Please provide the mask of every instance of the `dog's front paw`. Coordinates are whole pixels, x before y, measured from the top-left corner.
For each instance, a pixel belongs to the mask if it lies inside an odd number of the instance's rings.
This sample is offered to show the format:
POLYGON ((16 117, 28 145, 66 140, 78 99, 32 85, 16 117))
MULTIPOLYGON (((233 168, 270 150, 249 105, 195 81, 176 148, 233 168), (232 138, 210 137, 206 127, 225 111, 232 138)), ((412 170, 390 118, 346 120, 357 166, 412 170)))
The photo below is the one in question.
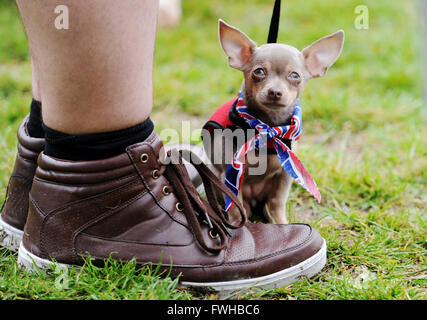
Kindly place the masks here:
POLYGON ((289 222, 287 218, 286 209, 284 208, 281 210, 274 210, 266 203, 264 207, 264 215, 269 222, 269 223, 276 224, 288 224, 289 222))

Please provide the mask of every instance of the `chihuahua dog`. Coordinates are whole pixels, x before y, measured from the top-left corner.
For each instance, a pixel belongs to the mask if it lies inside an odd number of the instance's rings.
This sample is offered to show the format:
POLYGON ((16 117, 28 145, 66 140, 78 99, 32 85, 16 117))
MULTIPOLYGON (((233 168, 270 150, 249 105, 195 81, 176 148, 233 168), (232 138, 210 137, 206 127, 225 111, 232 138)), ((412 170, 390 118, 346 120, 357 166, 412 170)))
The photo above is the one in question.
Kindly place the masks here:
MULTIPOLYGON (((250 114, 271 127, 289 124, 293 115, 294 109, 309 79, 323 77, 338 58, 342 50, 344 41, 344 32, 341 30, 318 40, 301 51, 291 46, 283 44, 267 44, 259 46, 241 31, 219 19, 219 37, 221 45, 228 58, 228 62, 231 67, 243 72, 244 79, 241 89, 241 95, 250 114)), ((249 164, 245 169, 239 197, 243 204, 248 218, 251 214, 251 210, 260 209, 269 222, 283 224, 288 223, 286 209, 286 204, 293 178, 281 167, 277 154, 268 154, 264 158, 266 170, 264 174, 258 175, 248 175, 249 164)), ((219 145, 221 149, 225 145, 214 140, 219 138, 210 134, 208 153, 212 160, 216 153, 227 154, 222 150, 218 150, 219 145)), ((219 165, 214 163, 219 175, 224 179, 225 172, 232 159, 225 159, 225 163, 219 165)), ((296 142, 292 141, 291 149, 295 154, 297 146, 296 142)), ((233 155, 240 146, 234 143, 233 152, 227 152, 233 155)), ((230 213, 232 217, 236 214, 233 209, 230 213)))

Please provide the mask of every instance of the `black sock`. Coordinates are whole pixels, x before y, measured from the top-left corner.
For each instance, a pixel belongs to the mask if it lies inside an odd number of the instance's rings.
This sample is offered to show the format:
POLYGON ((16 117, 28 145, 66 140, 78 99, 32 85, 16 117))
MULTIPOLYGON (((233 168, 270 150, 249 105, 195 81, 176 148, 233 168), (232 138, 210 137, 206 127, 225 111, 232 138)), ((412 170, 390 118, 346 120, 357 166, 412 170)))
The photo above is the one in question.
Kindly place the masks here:
POLYGON ((144 141, 154 131, 154 124, 149 118, 142 123, 132 127, 116 131, 102 133, 71 135, 54 130, 43 124, 43 128, 45 132, 46 145, 45 146, 45 154, 58 159, 77 161, 98 160, 108 158, 123 153, 128 146, 144 141))
POLYGON ((44 138, 44 131, 42 125, 41 104, 42 103, 34 99, 32 99, 32 103, 31 103, 29 119, 27 123, 27 131, 30 136, 34 138, 44 138))

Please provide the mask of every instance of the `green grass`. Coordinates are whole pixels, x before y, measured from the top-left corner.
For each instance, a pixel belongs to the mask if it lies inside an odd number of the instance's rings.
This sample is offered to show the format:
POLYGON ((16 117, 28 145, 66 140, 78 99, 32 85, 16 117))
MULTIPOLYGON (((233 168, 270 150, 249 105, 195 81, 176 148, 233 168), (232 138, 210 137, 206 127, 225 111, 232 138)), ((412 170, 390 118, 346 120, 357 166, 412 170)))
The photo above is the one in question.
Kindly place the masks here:
MULTIPOLYGON (((275 290, 257 290, 236 296, 241 299, 427 299, 427 136, 426 109, 421 98, 420 35, 417 1, 365 1, 370 11, 370 29, 361 31, 354 29, 354 8, 361 2, 353 0, 307 1, 285 1, 279 40, 301 49, 320 37, 340 29, 347 33, 343 54, 325 78, 309 83, 302 97, 304 128, 299 150, 300 157, 315 178, 323 197, 322 204, 318 204, 296 185, 292 189, 289 202, 291 221, 309 223, 317 227, 328 243, 328 262, 324 270, 316 277, 275 290)), ((221 18, 243 30, 260 45, 265 42, 273 1, 206 1, 184 0, 184 20, 178 28, 171 30, 159 30, 156 51, 154 120, 158 130, 170 127, 180 129, 180 120, 191 120, 192 129, 197 129, 217 107, 237 93, 242 79, 240 73, 228 67, 217 38, 217 19, 221 18)), ((60 274, 45 278, 28 274, 17 267, 15 255, 3 249, 0 253, 0 298, 7 299, 211 299, 217 296, 176 289, 176 279, 159 279, 152 267, 137 271, 132 263, 123 265, 111 260, 105 268, 96 268, 89 263, 83 268, 68 273, 68 289, 54 284, 60 274)), ((2 201, 16 151, 16 128, 27 111, 31 95, 31 78, 26 39, 12 1, 0 0, 0 201, 2 201)))

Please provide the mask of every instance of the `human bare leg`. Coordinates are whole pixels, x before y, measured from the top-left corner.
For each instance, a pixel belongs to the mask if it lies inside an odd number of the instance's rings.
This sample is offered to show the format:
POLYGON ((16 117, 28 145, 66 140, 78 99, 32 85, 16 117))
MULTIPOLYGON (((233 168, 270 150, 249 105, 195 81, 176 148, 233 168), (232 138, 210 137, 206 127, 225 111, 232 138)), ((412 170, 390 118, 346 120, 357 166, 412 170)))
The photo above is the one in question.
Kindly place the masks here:
POLYGON ((49 127, 69 134, 77 134, 103 132, 127 128, 143 121, 149 117, 152 107, 152 81, 153 57, 157 16, 157 1, 147 0, 126 0, 119 3, 115 0, 94 0, 89 2, 85 0, 34 0, 30 1, 18 0, 17 2, 29 40, 35 70, 44 70, 38 74, 43 104, 43 122, 49 127), (57 15, 54 10, 59 5, 66 5, 69 10, 69 29, 56 29, 54 21, 57 15))

